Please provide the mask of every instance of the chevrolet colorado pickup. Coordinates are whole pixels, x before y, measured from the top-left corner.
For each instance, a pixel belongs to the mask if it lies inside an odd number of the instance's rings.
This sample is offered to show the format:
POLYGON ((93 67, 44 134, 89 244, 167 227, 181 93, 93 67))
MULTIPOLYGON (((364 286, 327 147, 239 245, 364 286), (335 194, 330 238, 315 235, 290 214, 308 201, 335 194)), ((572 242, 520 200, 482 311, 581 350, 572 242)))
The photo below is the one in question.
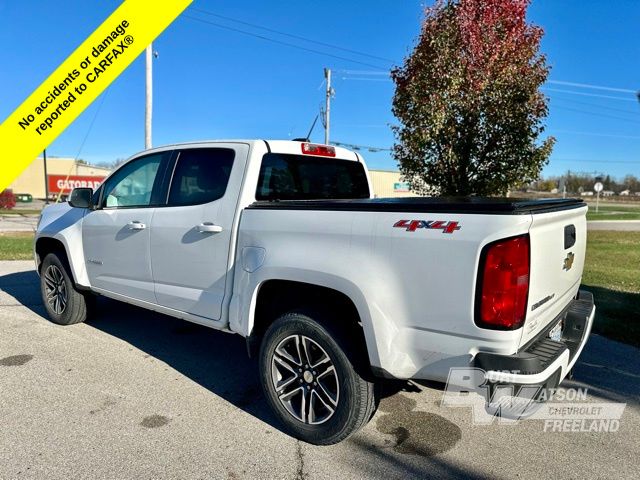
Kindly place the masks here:
POLYGON ((374 199, 362 156, 339 147, 294 141, 235 140, 172 145, 144 151, 120 166, 96 189, 76 188, 67 203, 46 207, 39 222, 33 246, 44 305, 53 323, 68 325, 86 320, 95 293, 244 337, 251 355, 258 355, 261 384, 267 401, 289 434, 315 444, 338 443, 368 422, 376 409, 380 378, 446 380, 451 367, 483 368, 489 381, 504 381, 505 370, 511 385, 557 386, 571 370, 589 336, 595 310, 591 294, 579 290, 585 255, 587 205, 576 199, 524 200, 488 198, 422 198, 374 199))

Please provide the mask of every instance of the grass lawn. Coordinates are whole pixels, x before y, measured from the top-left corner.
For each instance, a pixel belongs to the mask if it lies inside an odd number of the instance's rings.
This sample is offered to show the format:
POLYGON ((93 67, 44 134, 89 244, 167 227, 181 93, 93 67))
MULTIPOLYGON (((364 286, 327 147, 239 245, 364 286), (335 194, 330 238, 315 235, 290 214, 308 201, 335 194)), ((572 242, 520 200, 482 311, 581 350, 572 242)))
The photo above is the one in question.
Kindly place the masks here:
POLYGON ((589 203, 589 210, 587 214, 587 220, 640 220, 640 205, 605 205, 599 204, 598 213, 595 212, 595 203, 589 203))
POLYGON ((13 232, 9 233, 0 233, 0 260, 29 260, 33 259, 32 249, 34 234, 31 232, 13 232))
POLYGON ((593 331, 611 338, 640 347, 640 232, 625 232, 591 231, 588 235, 587 254, 583 282, 584 288, 594 293, 597 310, 593 331))

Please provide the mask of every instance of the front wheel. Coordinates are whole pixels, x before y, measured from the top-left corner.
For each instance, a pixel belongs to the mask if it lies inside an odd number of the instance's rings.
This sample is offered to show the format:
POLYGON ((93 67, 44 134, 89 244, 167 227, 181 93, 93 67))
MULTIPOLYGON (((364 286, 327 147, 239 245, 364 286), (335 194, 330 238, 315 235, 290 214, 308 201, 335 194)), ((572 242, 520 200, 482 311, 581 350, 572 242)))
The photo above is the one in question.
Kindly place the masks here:
POLYGON ((66 258, 60 257, 55 253, 49 253, 43 260, 40 277, 42 300, 49 317, 55 324, 68 325, 84 322, 87 317, 87 313, 93 299, 90 293, 84 293, 77 290, 72 279, 66 258))
POLYGON ((373 383, 363 378, 354 367, 354 363, 359 361, 355 352, 346 351, 340 346, 347 344, 326 328, 319 315, 308 316, 300 313, 288 313, 276 320, 265 333, 260 350, 260 374, 263 391, 273 411, 291 435, 312 444, 327 445, 340 442, 366 424, 375 410, 375 389, 373 383))

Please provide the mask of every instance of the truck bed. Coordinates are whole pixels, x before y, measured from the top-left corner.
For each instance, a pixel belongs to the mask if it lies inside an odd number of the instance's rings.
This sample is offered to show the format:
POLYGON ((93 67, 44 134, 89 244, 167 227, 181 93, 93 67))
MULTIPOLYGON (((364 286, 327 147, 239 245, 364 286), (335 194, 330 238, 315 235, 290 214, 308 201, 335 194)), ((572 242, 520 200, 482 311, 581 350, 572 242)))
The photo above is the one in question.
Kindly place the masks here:
MULTIPOLYGON (((423 378, 445 380, 451 366, 465 365, 478 349, 512 355, 542 332, 554 321, 577 293, 580 283, 586 243, 585 203, 582 199, 446 198, 415 198, 259 201, 251 204, 243 213, 239 233, 238 249, 244 257, 257 250, 265 260, 260 269, 247 275, 248 266, 239 271, 234 290, 245 284, 259 284, 267 278, 293 278, 297 281, 339 289, 352 298, 363 320, 374 366, 384 365, 391 374, 399 378, 423 378), (496 331, 478 327, 474 321, 479 269, 483 248, 491 242, 528 234, 531 246, 529 291, 524 328, 512 331, 496 331), (573 267, 562 268, 569 253, 573 267)), ((231 324, 232 330, 243 331, 242 326, 231 324)))
POLYGON ((545 213, 583 207, 586 203, 581 199, 572 198, 562 199, 529 199, 478 197, 408 197, 400 198, 357 199, 343 200, 293 200, 271 201, 258 201, 249 206, 250 209, 275 209, 298 210, 394 212, 421 213, 442 213, 504 215, 524 215, 540 213, 545 213))

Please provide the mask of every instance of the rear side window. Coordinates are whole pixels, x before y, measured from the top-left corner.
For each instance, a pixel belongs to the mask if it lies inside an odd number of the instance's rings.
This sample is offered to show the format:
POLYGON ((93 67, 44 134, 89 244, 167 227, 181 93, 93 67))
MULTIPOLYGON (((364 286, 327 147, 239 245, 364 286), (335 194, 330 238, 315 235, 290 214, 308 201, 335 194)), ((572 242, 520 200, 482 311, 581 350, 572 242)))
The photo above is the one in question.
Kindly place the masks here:
POLYGON ((213 148, 204 148, 200 149, 186 149, 179 152, 171 185, 168 202, 170 206, 182 206, 208 203, 223 197, 226 190, 234 160, 235 153, 233 149, 213 148))
POLYGON ((260 171, 256 199, 264 200, 344 199, 369 198, 369 189, 363 165, 359 162, 329 158, 321 158, 301 155, 268 153, 264 155, 260 171))

